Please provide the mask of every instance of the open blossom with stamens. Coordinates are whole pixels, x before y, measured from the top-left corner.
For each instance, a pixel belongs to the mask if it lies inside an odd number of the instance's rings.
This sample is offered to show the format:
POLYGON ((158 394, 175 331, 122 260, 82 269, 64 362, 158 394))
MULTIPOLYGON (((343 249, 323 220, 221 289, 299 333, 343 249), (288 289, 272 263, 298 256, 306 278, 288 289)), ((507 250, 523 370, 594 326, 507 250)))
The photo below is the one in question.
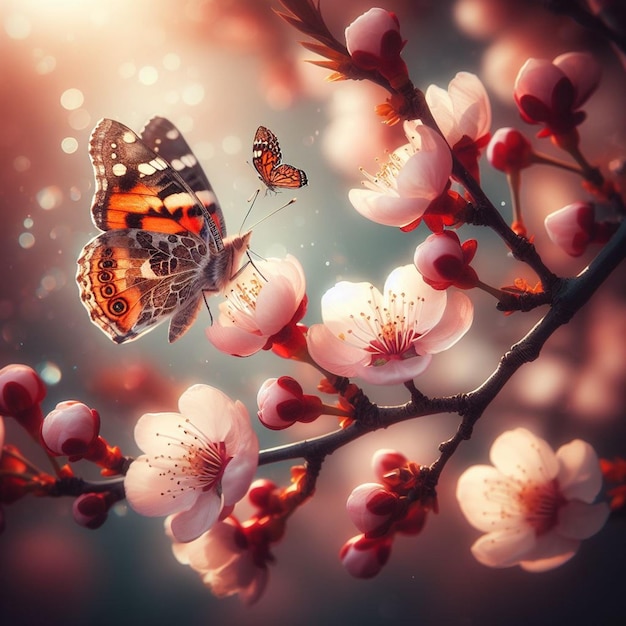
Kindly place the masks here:
POLYGON ((473 307, 470 300, 463 293, 438 291, 426 284, 413 264, 394 269, 386 281, 382 295, 371 283, 341 282, 325 293, 322 299, 322 312, 323 324, 313 325, 306 336, 310 356, 322 367, 340 376, 356 376, 375 384, 393 384, 405 382, 422 373, 430 363, 433 354, 446 350, 456 343, 470 328, 473 318, 473 307))
POLYGON ((228 512, 246 493, 256 470, 258 459, 258 440, 252 428, 248 412, 241 402, 232 400, 221 391, 206 385, 195 385, 184 391, 179 400, 180 413, 144 414, 137 423, 134 434, 137 445, 145 452, 131 464, 124 482, 128 502, 138 513, 148 516, 160 516, 171 515, 171 531, 176 541, 185 542, 193 540, 209 529, 220 517, 223 512, 228 512))
POLYGON ((222 352, 238 356, 247 356, 279 344, 286 351, 295 351, 305 343, 297 325, 306 312, 306 279, 301 265, 295 257, 288 255, 285 259, 270 259, 249 264, 235 280, 226 296, 227 300, 219 305, 220 315, 213 325, 206 329, 206 335, 213 345, 222 352))
POLYGON ((507 567, 519 565, 525 570, 535 572, 545 571, 560 566, 574 556, 582 540, 590 537, 601 529, 609 515, 609 507, 603 502, 592 504, 602 485, 602 476, 597 455, 590 445, 580 440, 575 440, 561 447, 554 453, 547 443, 523 428, 503 433, 494 442, 489 453, 493 466, 482 465, 470 467, 460 477, 457 488, 457 498, 463 512, 471 525, 486 533, 473 544, 472 553, 482 564, 493 567, 507 567))
POLYGON ((449 147, 441 136, 427 126, 419 125, 404 128, 410 130, 409 143, 402 146, 389 155, 389 159, 375 176, 363 172, 367 179, 363 183, 365 188, 349 190, 349 199, 355 209, 365 217, 374 222, 390 226, 405 227, 421 219, 424 214, 447 189, 452 168, 452 159, 449 147))
MULTIPOLYGON (((486 90, 479 78, 474 74, 460 71, 450 82, 447 90, 431 84, 426 90, 425 97, 430 110, 445 138, 455 154, 475 179, 479 181, 478 159, 490 139, 491 111, 490 103, 486 90)), ((416 125, 414 121, 406 123, 416 125)))

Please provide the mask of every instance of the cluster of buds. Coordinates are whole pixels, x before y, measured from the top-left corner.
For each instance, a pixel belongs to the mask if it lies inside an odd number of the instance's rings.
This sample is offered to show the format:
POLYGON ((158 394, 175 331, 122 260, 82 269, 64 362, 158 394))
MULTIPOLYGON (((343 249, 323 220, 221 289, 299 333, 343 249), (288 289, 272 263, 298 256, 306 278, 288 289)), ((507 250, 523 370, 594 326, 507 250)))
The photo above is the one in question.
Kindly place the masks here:
POLYGON ((378 574, 389 558, 395 534, 418 535, 424 527, 428 511, 438 512, 436 496, 432 490, 426 488, 424 482, 425 475, 423 469, 413 462, 409 462, 403 454, 390 450, 380 450, 373 456, 372 464, 379 483, 367 483, 360 485, 353 490, 347 501, 347 510, 351 520, 361 533, 347 541, 340 551, 340 558, 344 566, 350 574, 358 578, 371 578, 378 574))

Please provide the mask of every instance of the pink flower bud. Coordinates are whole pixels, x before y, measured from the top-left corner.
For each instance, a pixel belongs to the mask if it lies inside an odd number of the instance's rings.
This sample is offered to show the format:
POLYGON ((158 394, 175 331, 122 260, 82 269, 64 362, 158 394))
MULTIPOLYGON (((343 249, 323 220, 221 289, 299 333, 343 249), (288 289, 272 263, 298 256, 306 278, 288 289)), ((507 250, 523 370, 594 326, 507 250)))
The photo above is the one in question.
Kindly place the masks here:
POLYGON ((425 241, 416 248, 414 259, 415 265, 427 284, 438 290, 443 290, 453 285, 463 289, 468 289, 477 285, 478 278, 474 270, 469 265, 475 254, 477 246, 476 240, 471 239, 461 244, 459 239, 455 232, 447 230, 428 236, 425 241))
POLYGON ((43 422, 41 434, 43 441, 50 452, 57 455, 65 455, 79 457, 85 454, 98 436, 100 425, 99 414, 82 403, 75 401, 66 401, 58 404, 54 410, 50 412, 43 422))
POLYGON ((397 509, 398 499, 397 495, 386 490, 383 485, 376 483, 366 483, 356 487, 349 496, 346 505, 348 515, 359 531, 365 534, 382 534, 387 531, 397 509))
POLYGON ((522 117, 527 122, 533 124, 542 124, 546 127, 540 132, 538 136, 565 135, 571 132, 584 121, 586 114, 578 109, 589 97, 597 87, 600 79, 600 67, 590 55, 583 53, 568 53, 555 58, 553 62, 541 59, 528 59, 519 71, 514 88, 514 97, 522 117))
POLYGON ((377 70, 391 82, 393 86, 397 88, 408 82, 408 74, 406 65, 399 55, 406 42, 402 40, 400 33, 399 22, 395 14, 380 8, 372 8, 352 22, 345 30, 346 45, 354 63, 357 67, 367 70, 377 70))
POLYGON ((265 513, 268 511, 271 499, 277 487, 275 483, 271 480, 262 478, 254 481, 251 485, 248 491, 248 498, 251 504, 265 513))
POLYGON ((109 505, 106 493, 87 493, 79 496, 73 501, 72 511, 74 519, 79 525, 92 529, 99 528, 107 520, 109 505))
POLYGON ((594 239, 595 223, 595 210, 592 204, 585 202, 576 202, 546 216, 544 223, 546 230, 551 240, 571 256, 576 257, 584 253, 588 244, 594 239))
POLYGON ((386 537, 371 539, 359 534, 347 541, 341 549, 339 555, 343 565, 350 574, 357 578, 371 578, 377 575, 388 560, 391 550, 391 539, 386 537))
POLYGON ((296 380, 287 376, 283 376, 277 379, 273 378, 265 381, 259 391, 257 397, 257 403, 259 408, 258 417, 265 426, 273 430, 279 430, 289 427, 297 421, 304 422, 311 422, 322 414, 322 401, 316 396, 303 394, 302 388, 296 380))
POLYGON ((17 364, 10 364, 0 370, 0 414, 7 416, 16 416, 40 404, 46 393, 45 385, 37 373, 31 368, 25 365, 17 364))
POLYGON ((389 449, 380 449, 375 452, 372 458, 372 466, 375 476, 382 481, 385 475, 407 464, 408 460, 402 453, 389 449))
POLYGON ((497 130, 493 135, 488 145, 486 153, 487 158, 492 166, 497 169, 504 172, 509 173, 513 171, 518 171, 531 165, 532 161, 533 150, 531 144, 521 132, 514 128, 505 127, 497 130))
POLYGON ((26 429, 33 438, 39 441, 40 430, 43 417, 40 405, 46 394, 45 385, 37 373, 31 368, 25 365, 17 364, 12 364, 0 369, 0 415, 14 417, 22 427, 26 429))

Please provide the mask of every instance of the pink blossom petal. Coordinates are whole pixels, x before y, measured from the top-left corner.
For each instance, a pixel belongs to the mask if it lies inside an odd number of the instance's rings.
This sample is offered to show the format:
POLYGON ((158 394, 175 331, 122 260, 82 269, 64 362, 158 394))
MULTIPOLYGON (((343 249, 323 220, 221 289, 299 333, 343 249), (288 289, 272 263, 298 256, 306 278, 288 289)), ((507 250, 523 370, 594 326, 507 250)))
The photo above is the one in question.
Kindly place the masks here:
MULTIPOLYGON (((463 293, 456 291, 450 291, 447 296, 447 304, 442 316, 435 327, 429 330, 414 343, 417 352, 421 354, 425 352, 433 354, 448 349, 461 339, 471 327, 473 320, 473 305, 470 299, 463 293)), ((443 294, 446 292, 437 292, 443 294)))
POLYGON ((450 83, 448 89, 453 106, 459 136, 453 141, 447 137, 452 146, 465 135, 475 140, 481 138, 489 132, 491 124, 491 109, 489 99, 484 86, 476 75, 468 72, 459 72, 450 83))
POLYGON ((172 440, 180 440, 181 434, 180 424, 181 418, 179 413, 147 413, 140 417, 135 426, 134 431, 134 438, 139 448, 148 455, 156 457, 166 453, 168 442, 172 440), (154 436, 155 432, 160 432, 159 438, 154 436))
POLYGON ((507 479, 494 467, 487 465, 477 465, 469 468, 460 476, 457 485, 456 497, 463 513, 473 527, 483 532, 490 532, 498 530, 510 529, 513 525, 522 524, 521 518, 516 519, 509 514, 503 515, 504 510, 511 508, 507 497, 509 492, 507 479))
POLYGON ((350 189, 349 194, 349 199, 354 208, 362 215, 373 222, 389 226, 400 227, 406 226, 422 216, 430 203, 430 199, 419 197, 402 198, 396 194, 392 195, 386 195, 367 189, 350 189))
POLYGON ((575 500, 571 500, 559 510, 559 522, 557 530, 563 536, 573 539, 579 540, 586 539, 594 535, 603 527, 609 516, 610 510, 607 504, 603 502, 596 504, 589 504, 575 500))
POLYGON ((189 509, 179 512, 172 516, 170 523, 170 529, 175 540, 181 542, 188 542, 197 538, 209 529, 217 520, 222 507, 223 501, 222 497, 218 496, 214 490, 210 490, 197 497, 196 501, 189 509))
POLYGON ((552 532, 538 537, 534 548, 521 560, 519 564, 524 570, 536 573, 550 570, 560 566, 572 558, 576 554, 581 542, 560 536, 556 533, 552 532))
POLYGON ((536 539, 533 530, 529 528, 517 527, 512 530, 504 530, 488 533, 480 537, 471 547, 472 554, 481 564, 491 567, 508 567, 516 564, 534 548, 536 539))
POLYGON ((385 385, 400 384, 410 380, 423 373, 431 363, 432 355, 420 355, 422 356, 412 357, 405 359, 393 359, 381 365, 355 364, 352 376, 356 376, 372 384, 381 385, 385 385))
POLYGON ((137 458, 130 466, 124 480, 125 491, 128 502, 135 511, 146 516, 162 516, 181 511, 191 507, 197 496, 194 490, 177 490, 175 494, 171 492, 173 481, 171 472, 165 472, 160 468, 151 464, 147 456, 143 455, 137 458))
POLYGON ((390 293, 399 296, 405 294, 406 299, 415 302, 422 301, 417 304, 418 308, 418 322, 415 328, 418 332, 423 333, 439 323, 446 309, 447 297, 446 292, 435 290, 426 283, 414 264, 397 267, 391 272, 385 282, 383 293, 383 297, 388 299, 390 293))
POLYGON ((560 55, 553 60, 554 65, 558 67, 570 80, 576 89, 576 99, 573 106, 576 108, 582 105, 597 88, 601 78, 601 68, 593 56, 587 53, 575 52, 571 52, 560 55))
POLYGON ((452 100, 447 90, 431 83, 428 87, 425 93, 425 97, 430 110, 445 138, 452 145, 461 138, 459 136, 453 138, 452 134, 454 133, 456 124, 454 116, 452 100))
POLYGON ((236 455, 227 465, 222 478, 222 489, 224 493, 224 503, 226 506, 233 505, 244 497, 255 475, 258 465, 258 458, 259 444, 257 436, 252 429, 247 430, 248 436, 240 436, 239 444, 236 451, 236 455))
POLYGON ((323 324, 317 324, 310 327, 307 334, 307 343, 309 352, 314 361, 327 370, 341 376, 352 377, 358 365, 366 365, 370 363, 372 357, 363 350, 353 346, 339 339, 323 324))
POLYGON ((235 416, 233 409, 233 402, 228 396, 218 389, 202 384, 196 384, 185 390, 179 399, 179 409, 182 415, 192 423, 196 429, 202 433, 207 439, 213 442, 224 441, 232 424, 231 419, 235 416), (219 415, 222 419, 215 419, 215 415, 219 415), (230 419, 223 419, 227 415, 230 419))
POLYGON ((284 327, 292 318, 300 302, 295 300, 294 287, 287 276, 274 276, 261 290, 257 298, 256 309, 256 319, 260 332, 267 337, 276 333, 284 327))
POLYGON ((558 477, 559 486, 565 498, 569 500, 576 499, 588 503, 592 503, 602 486, 602 475, 598 458, 594 449, 587 443, 581 440, 574 440, 558 449, 556 455, 559 461, 560 467, 558 477))
POLYGON ((545 441, 523 428, 518 428, 502 434, 495 440, 490 451, 490 459, 494 466, 506 476, 519 479, 525 482, 531 481, 542 483, 550 481, 557 476, 559 469, 559 463, 553 451, 545 441))
POLYGON ((263 348, 267 341, 267 337, 253 334, 233 324, 229 318, 220 318, 220 320, 209 327, 205 329, 205 333, 210 342, 219 350, 224 353, 244 357, 254 354, 263 348))

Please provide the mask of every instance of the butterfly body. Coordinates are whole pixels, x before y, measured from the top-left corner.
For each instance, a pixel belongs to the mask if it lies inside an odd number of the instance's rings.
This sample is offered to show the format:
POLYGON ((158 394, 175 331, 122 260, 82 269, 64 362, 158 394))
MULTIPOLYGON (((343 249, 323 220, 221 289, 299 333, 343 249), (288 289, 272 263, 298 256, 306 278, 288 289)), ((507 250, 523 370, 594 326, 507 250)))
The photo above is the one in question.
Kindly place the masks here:
POLYGON ((291 165, 282 163, 282 155, 277 137, 267 127, 259 126, 255 134, 253 145, 253 164, 259 175, 260 180, 265 184, 270 191, 274 191, 278 188, 287 188, 296 189, 308 184, 308 180, 305 172, 291 165))
POLYGON ((99 122, 92 134, 90 149, 96 180, 96 188, 92 209, 93 222, 103 231, 85 246, 78 260, 77 280, 82 300, 93 322, 117 344, 135 339, 169 318, 169 341, 173 342, 184 334, 192 324, 202 303, 204 292, 215 293, 222 291, 238 271, 249 245, 252 232, 227 238, 222 211, 216 197, 200 166, 178 130, 165 118, 153 118, 140 136, 118 122, 106 119, 99 122))

